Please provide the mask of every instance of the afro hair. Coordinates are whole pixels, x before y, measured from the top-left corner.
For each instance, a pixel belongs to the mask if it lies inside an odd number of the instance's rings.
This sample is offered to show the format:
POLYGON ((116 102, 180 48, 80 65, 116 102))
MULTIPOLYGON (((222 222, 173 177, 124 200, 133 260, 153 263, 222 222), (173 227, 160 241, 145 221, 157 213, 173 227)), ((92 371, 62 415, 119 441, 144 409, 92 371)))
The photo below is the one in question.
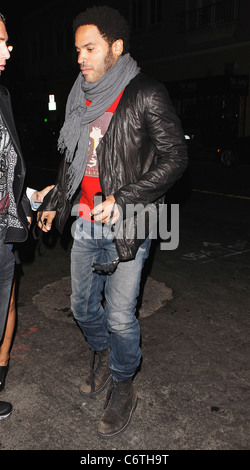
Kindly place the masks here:
POLYGON ((73 23, 73 27, 74 33, 78 27, 86 25, 95 25, 98 29, 100 33, 107 42, 111 45, 118 39, 123 39, 123 54, 126 54, 129 50, 129 26, 127 21, 119 12, 119 11, 108 6, 100 6, 98 7, 94 6, 79 14, 75 19, 73 23))

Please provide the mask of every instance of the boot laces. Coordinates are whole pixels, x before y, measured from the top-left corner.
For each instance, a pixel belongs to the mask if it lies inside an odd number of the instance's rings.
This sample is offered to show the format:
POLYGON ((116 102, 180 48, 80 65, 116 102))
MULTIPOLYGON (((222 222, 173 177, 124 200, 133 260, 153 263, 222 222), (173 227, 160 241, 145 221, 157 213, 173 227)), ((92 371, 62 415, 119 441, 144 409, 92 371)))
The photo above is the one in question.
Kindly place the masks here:
POLYGON ((91 395, 94 391, 95 383, 95 375, 103 365, 104 359, 104 351, 99 351, 91 350, 90 362, 91 386, 91 395), (96 354, 98 358, 98 363, 95 371, 95 368, 94 370, 95 362, 95 358, 96 354))
POLYGON ((111 400, 112 397, 112 404, 115 408, 120 402, 120 391, 117 382, 113 381, 110 386, 107 393, 106 398, 106 400, 103 408, 106 409, 110 400, 111 400))
POLYGON ((122 402, 122 398, 126 397, 128 393, 131 393, 130 389, 131 379, 127 379, 127 380, 119 382, 113 381, 107 393, 106 400, 104 405, 104 409, 106 409, 108 405, 108 404, 110 400, 112 404, 112 408, 120 409, 119 408, 122 402))

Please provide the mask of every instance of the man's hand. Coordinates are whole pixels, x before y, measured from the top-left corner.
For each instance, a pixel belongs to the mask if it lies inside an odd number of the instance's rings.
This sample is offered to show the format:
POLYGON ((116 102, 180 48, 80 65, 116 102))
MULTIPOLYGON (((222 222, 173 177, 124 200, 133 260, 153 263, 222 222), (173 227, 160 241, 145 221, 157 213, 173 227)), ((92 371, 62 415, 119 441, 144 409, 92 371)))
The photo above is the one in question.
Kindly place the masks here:
POLYGON ((43 190, 39 191, 35 191, 32 195, 32 198, 34 202, 38 203, 42 203, 44 198, 47 194, 54 186, 55 185, 53 185, 45 187, 43 190))
POLYGON ((116 204, 115 203, 115 199, 113 195, 109 195, 103 203, 99 204, 92 209, 91 214, 94 218, 95 221, 101 221, 102 223, 106 223, 111 222, 109 223, 114 224, 118 220, 120 215, 119 210, 116 204), (112 215, 112 219, 110 220, 111 215, 112 215))
POLYGON ((38 220, 38 224, 39 228, 45 232, 49 232, 51 229, 52 223, 55 216, 56 215, 56 211, 44 211, 40 217, 40 213, 41 214, 39 211, 37 216, 38 220))

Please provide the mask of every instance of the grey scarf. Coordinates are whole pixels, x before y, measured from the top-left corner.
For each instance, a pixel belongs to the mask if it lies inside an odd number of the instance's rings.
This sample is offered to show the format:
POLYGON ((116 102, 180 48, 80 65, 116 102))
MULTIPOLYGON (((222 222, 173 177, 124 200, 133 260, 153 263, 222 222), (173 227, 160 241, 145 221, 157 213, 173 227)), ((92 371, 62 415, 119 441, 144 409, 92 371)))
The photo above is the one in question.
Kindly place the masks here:
POLYGON ((75 193, 81 182, 84 174, 88 159, 89 137, 89 124, 102 115, 112 104, 126 86, 140 71, 136 63, 128 53, 122 57, 118 58, 113 67, 104 74, 99 81, 92 83, 86 82, 82 74, 79 74, 69 94, 66 107, 65 120, 58 139, 58 148, 61 153, 66 151, 66 161, 70 163, 68 171, 68 179, 67 198, 71 199, 75 193), (92 102, 90 106, 86 106, 86 99, 92 102))

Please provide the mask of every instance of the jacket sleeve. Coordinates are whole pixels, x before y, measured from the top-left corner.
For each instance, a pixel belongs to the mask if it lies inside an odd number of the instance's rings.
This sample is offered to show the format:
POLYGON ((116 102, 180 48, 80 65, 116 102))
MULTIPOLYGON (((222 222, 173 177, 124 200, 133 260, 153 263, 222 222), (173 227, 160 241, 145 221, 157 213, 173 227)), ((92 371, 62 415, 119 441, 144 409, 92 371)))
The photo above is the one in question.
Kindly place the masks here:
POLYGON ((21 201, 21 205, 25 214, 26 217, 33 217, 32 209, 30 203, 30 202, 26 194, 24 193, 23 193, 21 201))
POLYGON ((144 120, 143 125, 149 137, 155 148, 155 158, 147 172, 143 173, 135 183, 129 184, 121 187, 114 195, 116 201, 126 218, 130 216, 127 209, 126 205, 139 205, 145 206, 156 201, 168 191, 182 175, 188 164, 187 147, 185 142, 184 135, 180 121, 172 104, 167 91, 164 85, 158 84, 152 88, 151 92, 146 94, 143 104, 143 108, 142 112, 144 120))
POLYGON ((71 203, 66 199, 67 181, 67 173, 68 165, 66 161, 65 157, 63 157, 60 164, 57 177, 56 184, 48 193, 44 198, 43 202, 38 210, 39 212, 46 211, 56 211, 55 221, 55 225, 61 234, 62 232, 66 221, 70 214, 71 208, 71 203))

